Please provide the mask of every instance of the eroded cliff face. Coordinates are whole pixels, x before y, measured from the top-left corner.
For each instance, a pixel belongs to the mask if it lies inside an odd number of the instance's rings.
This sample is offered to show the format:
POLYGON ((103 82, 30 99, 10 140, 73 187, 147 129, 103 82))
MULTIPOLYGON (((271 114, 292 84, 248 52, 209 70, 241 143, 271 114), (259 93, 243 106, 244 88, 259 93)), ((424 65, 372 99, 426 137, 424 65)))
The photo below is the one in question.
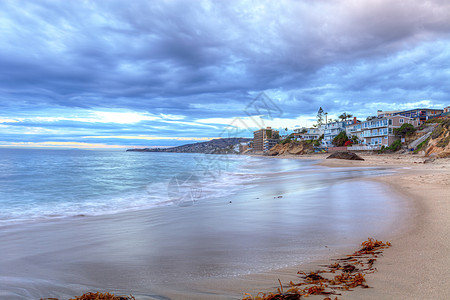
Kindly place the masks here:
POLYGON ((314 152, 314 149, 312 144, 305 142, 292 142, 281 145, 283 144, 278 144, 271 148, 268 153, 269 156, 290 155, 300 155, 314 152))
POLYGON ((450 118, 446 118, 434 129, 432 133, 425 152, 425 156, 430 156, 440 158, 450 157, 450 118))

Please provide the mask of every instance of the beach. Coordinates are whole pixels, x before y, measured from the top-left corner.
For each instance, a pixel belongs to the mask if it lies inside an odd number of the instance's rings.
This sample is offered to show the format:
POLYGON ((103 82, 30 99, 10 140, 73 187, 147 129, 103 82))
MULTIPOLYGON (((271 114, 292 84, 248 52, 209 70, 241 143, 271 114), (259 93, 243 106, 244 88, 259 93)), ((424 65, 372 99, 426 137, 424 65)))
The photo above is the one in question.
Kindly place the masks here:
MULTIPOLYGON (((409 208, 405 213, 407 225, 400 232, 388 237, 393 246, 387 249, 377 261, 375 266, 378 271, 366 276, 367 284, 372 288, 366 289, 357 288, 349 292, 343 292, 339 299, 446 299, 450 291, 450 268, 450 206, 450 159, 441 159, 428 163, 423 163, 428 158, 417 155, 388 154, 382 155, 362 155, 358 153, 366 161, 354 161, 330 159, 325 158, 330 154, 314 154, 295 157, 287 156, 296 159, 304 159, 321 158, 320 165, 331 167, 382 166, 388 166, 396 168, 397 174, 370 179, 384 184, 402 195, 408 200, 409 208)), ((269 275, 262 276, 264 282, 272 280, 272 289, 265 289, 264 292, 276 291, 278 277, 284 282, 289 282, 294 276, 289 276, 289 272, 296 271, 292 269, 269 275)), ((305 271, 315 270, 320 265, 330 264, 330 260, 322 260, 296 268, 305 271)), ((322 299, 324 296, 310 296, 311 299, 322 299)), ((252 294, 256 294, 257 289, 249 290, 252 294)), ((386 238, 377 236, 378 239, 384 240, 386 238)))
MULTIPOLYGON (((353 292, 345 293, 345 299, 446 299, 450 291, 450 268, 450 210, 450 159, 435 160, 431 163, 423 163, 427 158, 411 155, 394 155, 385 155, 361 156, 366 160, 359 163, 361 165, 385 165, 398 166, 399 173, 392 176, 376 178, 376 180, 390 186, 408 199, 414 208, 410 217, 410 227, 403 233, 390 239, 393 246, 385 251, 384 256, 377 261, 378 272, 367 276, 368 282, 372 289, 357 289, 353 292)), ((355 166, 354 162, 349 163, 332 160, 322 161, 324 165, 333 166, 345 164, 355 166)))
MULTIPOLYGON (((444 298, 450 289, 445 285, 450 279, 448 268, 449 238, 449 160, 443 159, 424 164, 425 157, 409 155, 363 155, 364 161, 326 160, 326 154, 285 157, 293 160, 263 157, 251 160, 246 172, 264 169, 264 176, 257 175, 259 184, 249 180, 239 193, 216 197, 214 201, 201 201, 189 207, 159 206, 149 209, 130 210, 112 214, 66 217, 3 227, 1 233, 2 271, 0 285, 6 287, 0 294, 0 299, 36 299, 40 297, 57 297, 64 299, 89 291, 110 291, 122 294, 133 294, 138 299, 241 299, 244 293, 275 292, 279 279, 285 284, 298 279, 297 271, 310 271, 359 249, 359 244, 370 236, 393 244, 376 263, 377 272, 366 277, 370 289, 357 288, 350 292, 343 292, 339 299, 389 299, 408 298, 435 299, 444 298), (294 201, 306 193, 320 203, 294 201), (292 190, 293 185, 303 187, 298 191, 292 190), (348 193, 347 197, 338 196, 340 191, 348 193), (327 202, 320 202, 323 197, 331 199, 327 202)), ((132 156, 134 162, 149 156, 132 156)))

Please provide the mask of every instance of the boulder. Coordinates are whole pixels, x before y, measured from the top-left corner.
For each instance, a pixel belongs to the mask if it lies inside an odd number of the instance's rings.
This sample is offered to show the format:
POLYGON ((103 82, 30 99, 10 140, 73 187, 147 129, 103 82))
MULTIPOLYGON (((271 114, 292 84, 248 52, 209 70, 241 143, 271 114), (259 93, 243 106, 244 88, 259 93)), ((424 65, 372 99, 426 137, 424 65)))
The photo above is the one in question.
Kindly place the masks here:
POLYGON ((336 152, 327 157, 327 159, 337 159, 354 160, 365 160, 354 153, 350 152, 345 152, 345 151, 343 152, 336 152))

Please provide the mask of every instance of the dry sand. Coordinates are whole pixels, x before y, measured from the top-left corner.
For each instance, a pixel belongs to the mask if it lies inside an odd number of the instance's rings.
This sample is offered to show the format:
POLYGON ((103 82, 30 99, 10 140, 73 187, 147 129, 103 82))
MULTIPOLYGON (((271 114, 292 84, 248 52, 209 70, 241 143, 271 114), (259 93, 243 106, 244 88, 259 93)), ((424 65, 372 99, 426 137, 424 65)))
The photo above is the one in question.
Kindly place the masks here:
MULTIPOLYGON (((324 159, 330 154, 313 154, 301 156, 286 156, 281 158, 312 159, 318 159, 320 165, 331 167, 345 167, 390 166, 395 167, 399 170, 394 176, 378 177, 373 179, 386 184, 405 197, 409 204, 410 209, 406 212, 407 226, 388 239, 394 245, 385 251, 383 256, 378 259, 376 263, 377 272, 365 276, 370 289, 357 288, 352 291, 342 293, 339 299, 450 299, 450 159, 444 159, 436 160, 430 163, 424 163, 425 157, 411 154, 361 155, 366 161, 353 161, 330 159, 324 159)), ((285 283, 297 279, 296 274, 298 270, 310 271, 316 269, 318 265, 329 264, 331 260, 325 260, 287 269, 283 269, 263 274, 257 274, 226 280, 213 280, 200 283, 196 286, 192 286, 192 292, 199 291, 212 293, 208 295, 197 295, 196 299, 230 299, 230 295, 237 295, 244 292, 249 292, 256 296, 258 291, 269 292, 275 292, 278 285, 278 278, 285 283)), ((310 296, 309 299, 322 299, 326 296, 310 296)), ((187 298, 181 295, 170 295, 180 299, 187 298)))
POLYGON ((322 165, 333 166, 351 165, 370 166, 379 166, 383 165, 396 166, 400 167, 399 174, 375 179, 389 185, 402 194, 410 201, 414 209, 410 228, 402 234, 392 238, 393 247, 387 250, 382 258, 377 261, 378 272, 367 276, 367 280, 372 289, 356 289, 352 292, 346 293, 344 299, 450 299, 450 159, 443 159, 424 164, 425 157, 414 155, 363 155, 364 161, 350 161, 326 160, 321 162, 322 165))

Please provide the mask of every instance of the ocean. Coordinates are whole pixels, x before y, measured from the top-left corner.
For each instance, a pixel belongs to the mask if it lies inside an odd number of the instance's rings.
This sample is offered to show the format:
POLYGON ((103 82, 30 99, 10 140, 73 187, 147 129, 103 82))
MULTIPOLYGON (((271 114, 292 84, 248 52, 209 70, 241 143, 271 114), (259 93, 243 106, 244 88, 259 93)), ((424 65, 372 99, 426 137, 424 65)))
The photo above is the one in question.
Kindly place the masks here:
POLYGON ((327 168, 316 165, 316 161, 230 155, 61 150, 0 149, 0 299, 27 299, 43 297, 68 297, 92 290, 112 290, 154 299, 163 299, 164 292, 175 286, 189 286, 189 282, 215 278, 230 278, 297 265, 333 255, 354 247, 369 236, 382 239, 399 226, 401 213, 405 206, 403 199, 387 187, 369 179, 375 176, 385 176, 395 171, 383 168, 327 168))

